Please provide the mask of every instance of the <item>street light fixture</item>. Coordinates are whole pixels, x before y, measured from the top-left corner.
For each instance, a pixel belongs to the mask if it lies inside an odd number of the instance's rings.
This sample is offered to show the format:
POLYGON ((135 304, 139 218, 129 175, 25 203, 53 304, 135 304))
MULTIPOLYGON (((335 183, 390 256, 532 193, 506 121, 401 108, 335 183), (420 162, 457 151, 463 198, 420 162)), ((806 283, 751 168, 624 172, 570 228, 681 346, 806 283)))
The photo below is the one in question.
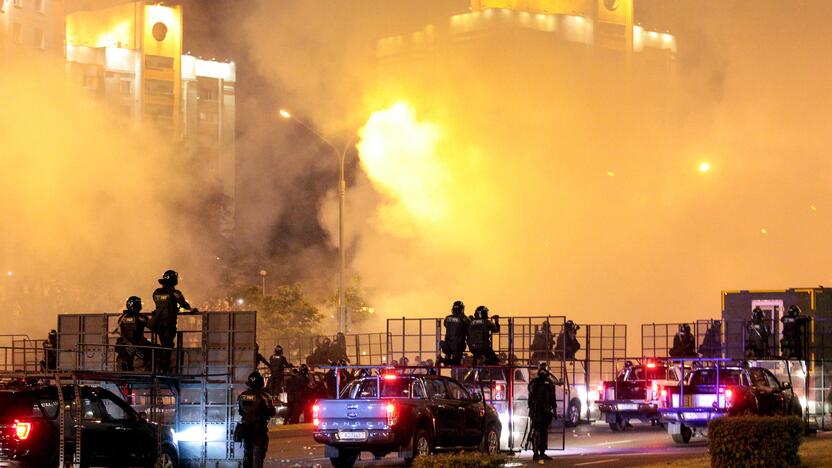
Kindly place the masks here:
POLYGON ((261 277, 262 281, 262 293, 265 298, 266 292, 266 278, 267 274, 268 274, 266 270, 262 269, 259 273, 261 277))
POLYGON ((306 123, 296 117, 286 109, 280 109, 278 113, 281 118, 294 121, 329 147, 333 152, 339 161, 339 183, 338 187, 339 201, 339 241, 338 246, 340 259, 339 276, 338 301, 338 318, 339 324, 338 328, 339 332, 345 333, 347 317, 346 311, 345 290, 344 286, 345 268, 344 229, 345 193, 346 189, 345 174, 345 162, 346 154, 350 147, 354 145, 358 135, 351 136, 340 150, 316 130, 306 123))

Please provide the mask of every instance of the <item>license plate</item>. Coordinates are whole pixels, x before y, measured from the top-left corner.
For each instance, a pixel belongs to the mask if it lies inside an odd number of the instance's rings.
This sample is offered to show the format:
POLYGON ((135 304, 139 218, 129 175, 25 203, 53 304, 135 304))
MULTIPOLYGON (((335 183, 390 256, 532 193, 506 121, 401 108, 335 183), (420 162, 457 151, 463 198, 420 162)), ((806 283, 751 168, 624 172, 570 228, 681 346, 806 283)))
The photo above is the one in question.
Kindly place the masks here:
POLYGON ((683 418, 688 420, 701 419, 706 419, 708 418, 708 414, 704 412, 684 412, 683 414, 683 418))
POLYGON ((638 405, 636 404, 619 404, 618 406, 618 410, 621 411, 634 411, 638 409, 638 405))
POLYGON ((365 440, 367 437, 367 431, 340 431, 339 434, 339 439, 344 440, 365 440))

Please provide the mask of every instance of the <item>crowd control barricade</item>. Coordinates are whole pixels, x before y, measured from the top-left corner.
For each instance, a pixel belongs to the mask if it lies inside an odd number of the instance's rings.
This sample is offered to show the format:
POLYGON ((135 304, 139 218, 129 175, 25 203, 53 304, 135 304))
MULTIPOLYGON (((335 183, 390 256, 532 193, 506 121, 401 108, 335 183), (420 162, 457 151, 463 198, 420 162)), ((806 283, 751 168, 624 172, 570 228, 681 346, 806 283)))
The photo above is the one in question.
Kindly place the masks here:
POLYGON ((641 356, 648 357, 665 358, 669 356, 669 350, 672 348, 675 335, 677 334, 680 326, 685 324, 690 325, 692 332, 696 323, 679 322, 681 323, 646 323, 641 325, 641 356))

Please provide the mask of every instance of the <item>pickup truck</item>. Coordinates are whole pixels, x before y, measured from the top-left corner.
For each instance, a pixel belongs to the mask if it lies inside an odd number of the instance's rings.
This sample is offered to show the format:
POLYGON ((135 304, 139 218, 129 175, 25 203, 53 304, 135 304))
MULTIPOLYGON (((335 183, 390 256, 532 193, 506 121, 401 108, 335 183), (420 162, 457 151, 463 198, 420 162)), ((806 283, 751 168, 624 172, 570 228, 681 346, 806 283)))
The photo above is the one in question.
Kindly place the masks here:
POLYGON ((680 380, 679 369, 666 363, 650 361, 637 364, 628 361, 613 381, 604 381, 599 392, 601 397, 598 406, 605 419, 612 431, 617 432, 624 431, 632 418, 655 425, 659 423, 661 418, 659 408, 665 405, 661 394, 666 394, 665 388, 671 385, 677 385, 680 380))
POLYGON ((483 401, 481 396, 471 394, 455 380, 447 377, 431 375, 404 375, 387 373, 378 376, 362 378, 352 382, 345 388, 339 399, 317 400, 313 406, 314 441, 326 445, 325 454, 336 468, 354 466, 360 452, 371 452, 376 459, 397 451, 408 465, 417 456, 426 456, 436 451, 465 450, 480 450, 487 453, 494 453, 499 450, 501 424, 495 409, 483 401))
POLYGON ((789 382, 780 383, 768 369, 759 367, 727 366, 697 368, 689 373, 683 385, 670 386, 666 388, 666 407, 659 409, 668 425, 668 432, 675 443, 688 443, 696 432, 707 437, 707 425, 710 419, 721 416, 742 414, 781 415, 802 415, 802 407, 789 382))

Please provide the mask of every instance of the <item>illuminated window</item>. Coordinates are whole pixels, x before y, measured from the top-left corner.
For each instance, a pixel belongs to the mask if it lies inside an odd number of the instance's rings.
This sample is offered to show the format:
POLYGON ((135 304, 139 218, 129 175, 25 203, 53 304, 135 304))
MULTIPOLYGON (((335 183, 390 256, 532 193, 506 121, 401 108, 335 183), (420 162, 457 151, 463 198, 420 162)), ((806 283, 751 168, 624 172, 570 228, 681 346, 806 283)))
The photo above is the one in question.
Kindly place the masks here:
POLYGON ((46 12, 46 1, 44 0, 35 0, 35 8, 36 12, 43 14, 46 12))
POLYGON ((22 44, 23 42, 23 38, 22 27, 20 23, 14 23, 12 26, 12 37, 14 42, 18 44, 22 44))
POLYGON ((42 50, 46 49, 46 45, 45 36, 43 30, 36 28, 34 31, 34 44, 35 48, 42 50))

